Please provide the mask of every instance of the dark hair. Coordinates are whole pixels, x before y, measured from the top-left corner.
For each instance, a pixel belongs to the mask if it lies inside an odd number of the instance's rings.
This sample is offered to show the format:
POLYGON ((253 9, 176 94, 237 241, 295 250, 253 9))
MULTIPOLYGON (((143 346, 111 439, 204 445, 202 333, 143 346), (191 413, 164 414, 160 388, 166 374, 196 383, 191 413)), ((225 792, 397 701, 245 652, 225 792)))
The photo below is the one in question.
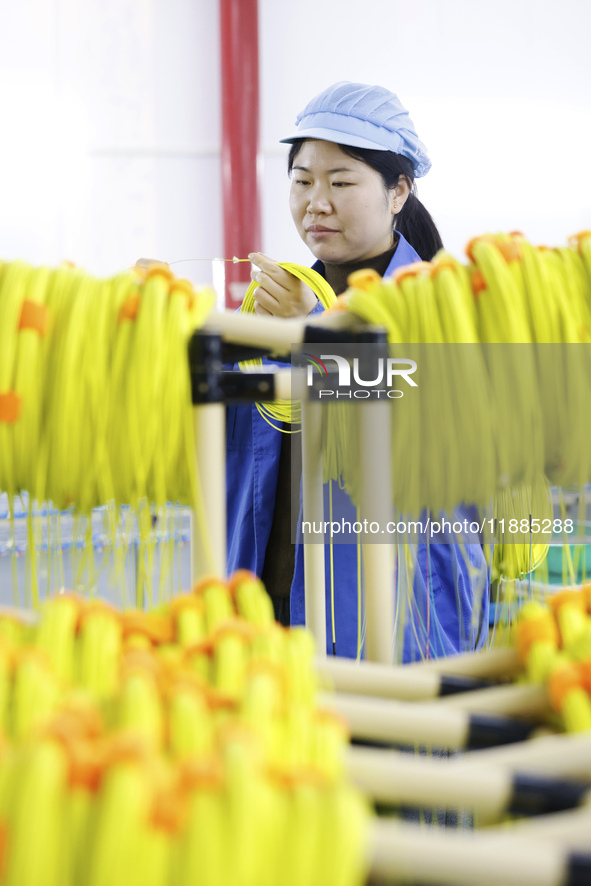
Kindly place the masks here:
MULTIPOLYGON (((424 261, 430 261, 443 245, 439 232, 430 214, 417 197, 412 163, 408 158, 390 151, 354 147, 338 144, 339 148, 346 154, 361 161, 379 173, 387 190, 391 190, 397 186, 400 176, 404 176, 408 180, 411 191, 402 209, 394 218, 394 229, 403 235, 424 261)), ((291 145, 288 157, 288 173, 291 173, 295 158, 306 138, 295 140, 291 145)))

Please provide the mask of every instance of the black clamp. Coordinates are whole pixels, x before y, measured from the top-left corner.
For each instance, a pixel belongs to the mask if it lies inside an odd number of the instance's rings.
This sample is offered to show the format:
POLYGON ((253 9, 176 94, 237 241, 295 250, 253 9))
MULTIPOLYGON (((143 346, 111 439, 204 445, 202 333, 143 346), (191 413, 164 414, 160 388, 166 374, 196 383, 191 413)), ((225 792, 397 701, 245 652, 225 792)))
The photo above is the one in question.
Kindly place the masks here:
POLYGON ((245 361, 264 358, 269 356, 271 350, 267 348, 260 348, 243 345, 228 343, 223 342, 222 345, 222 358, 224 364, 233 364, 245 361))
POLYGON ((303 344, 336 344, 387 344, 387 331, 382 327, 368 326, 362 327, 357 330, 331 329, 325 326, 315 325, 305 326, 304 339, 303 344))
POLYGON ((251 373, 239 371, 226 371, 222 372, 221 384, 224 395, 224 403, 240 403, 270 401, 275 399, 275 372, 255 372, 251 373))
MULTIPOLYGON (((190 338, 188 348, 192 401, 194 405, 213 403, 272 401, 274 397, 275 383, 273 372, 252 373, 224 370, 224 364, 233 363, 266 355, 268 350, 223 344, 221 335, 197 331, 190 338)), ((370 372, 378 357, 387 353, 387 332, 381 327, 363 327, 356 331, 334 330, 318 326, 305 326, 304 344, 373 345, 361 356, 361 365, 370 372)), ((317 388, 320 383, 326 385, 327 377, 316 380, 312 388, 317 388)), ((331 372, 330 379, 336 385, 337 379, 331 372)))
POLYGON ((223 391, 220 381, 222 373, 222 341, 220 336, 215 334, 195 332, 189 340, 188 351, 192 401, 193 405, 212 403, 220 403, 224 401, 223 391))

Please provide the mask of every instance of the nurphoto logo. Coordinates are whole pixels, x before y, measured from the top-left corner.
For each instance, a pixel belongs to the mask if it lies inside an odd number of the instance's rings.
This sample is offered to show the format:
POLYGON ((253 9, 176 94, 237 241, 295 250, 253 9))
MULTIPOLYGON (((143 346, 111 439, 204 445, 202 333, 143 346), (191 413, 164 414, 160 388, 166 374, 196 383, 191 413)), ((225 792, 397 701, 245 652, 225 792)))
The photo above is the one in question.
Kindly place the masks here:
POLYGON ((301 355, 308 360, 307 373, 307 386, 316 388, 319 399, 335 398, 378 399, 383 395, 395 399, 403 397, 405 391, 394 388, 394 384, 401 379, 412 387, 417 387, 417 383, 411 376, 417 369, 417 364, 414 360, 402 358, 379 357, 371 361, 363 360, 361 365, 358 356, 352 359, 336 354, 320 354, 319 357, 305 353, 301 355), (322 383, 326 383, 326 388, 319 387, 319 380, 314 378, 314 369, 320 373, 322 383), (336 375, 332 365, 326 366, 326 361, 333 361, 338 369, 336 375))

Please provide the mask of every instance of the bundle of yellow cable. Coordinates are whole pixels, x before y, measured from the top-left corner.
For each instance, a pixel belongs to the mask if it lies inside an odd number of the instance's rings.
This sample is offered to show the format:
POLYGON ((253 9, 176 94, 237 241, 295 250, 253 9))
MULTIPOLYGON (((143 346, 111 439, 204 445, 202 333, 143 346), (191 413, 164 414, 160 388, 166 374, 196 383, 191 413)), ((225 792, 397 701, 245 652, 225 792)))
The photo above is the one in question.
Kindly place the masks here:
MULTIPOLYGON (((495 238, 495 242, 479 249, 495 247, 502 254, 516 284, 513 295, 523 304, 533 348, 511 348, 519 360, 517 372, 533 358, 539 394, 537 409, 541 426, 537 434, 543 443, 543 454, 545 469, 551 481, 558 485, 582 485, 589 477, 589 460, 584 442, 588 432, 586 395, 589 366, 588 349, 571 346, 589 342, 590 328, 589 302, 590 293, 581 256, 571 248, 550 249, 534 247, 518 234, 495 238)), ((529 341, 523 336, 518 341, 529 341)))
MULTIPOLYGON (((336 304, 336 298, 335 293, 323 277, 311 268, 288 262, 278 262, 279 266, 307 284, 312 290, 325 308, 330 308, 336 304)), ((298 424, 301 422, 301 412, 299 404, 290 402, 257 403, 257 408, 262 417, 280 431, 284 430, 281 426, 273 425, 274 421, 298 424)), ((248 288, 239 311, 246 313, 254 313, 255 307, 254 293, 257 287, 256 282, 252 282, 248 288)), ((241 369, 247 369, 249 365, 256 366, 262 363, 258 360, 240 362, 241 369)))
POLYGON ((216 300, 212 290, 195 291, 189 282, 177 279, 163 265, 146 271, 136 268, 107 279, 98 279, 72 267, 34 268, 20 261, 0 265, 0 490, 8 493, 10 502, 24 489, 34 502, 51 501, 59 510, 74 505, 81 514, 100 504, 129 504, 138 508, 148 501, 158 506, 174 500, 193 504, 195 496, 194 448, 189 375, 186 356, 188 337, 201 325, 216 300))
MULTIPOLYGON (((447 254, 440 254, 433 263, 420 263, 400 270, 391 281, 378 281, 367 275, 359 287, 359 277, 352 276, 345 300, 348 309, 369 322, 386 324, 391 356, 416 360, 419 392, 392 402, 392 424, 393 503, 398 512, 416 517, 425 509, 450 511, 462 501, 471 501, 484 507, 491 499, 490 489, 499 473, 496 459, 494 414, 490 410, 490 382, 478 338, 474 306, 465 270, 447 254), (429 380, 429 384, 420 384, 420 373, 429 380)), ((358 480, 355 457, 348 458, 344 441, 356 440, 358 422, 345 407, 328 414, 327 471, 333 477, 341 475, 354 501, 358 500, 358 480), (339 452, 345 456, 339 464, 332 455, 335 450, 332 441, 336 436, 342 440, 339 452), (337 415, 340 427, 335 426, 337 415)))
POLYGON ((157 504, 173 499, 190 500, 191 486, 188 466, 186 425, 190 402, 186 347, 189 335, 200 326, 215 301, 210 290, 197 291, 161 266, 144 272, 137 268, 103 281, 70 267, 35 269, 16 261, 0 268, 0 313, 3 344, 0 372, 0 444, 2 448, 0 487, 12 495, 23 488, 39 501, 49 498, 60 508, 74 503, 83 511, 103 502, 134 503, 146 497, 157 504))
MULTIPOLYGON (((590 292, 581 259, 572 248, 535 248, 518 233, 508 235, 486 236, 471 242, 467 251, 478 267, 473 272, 473 287, 481 306, 483 294, 500 279, 504 280, 502 291, 511 295, 511 304, 521 305, 523 310, 517 312, 519 335, 512 339, 509 331, 495 330, 500 340, 528 341, 527 334, 536 347, 501 349, 501 360, 494 363, 496 372, 502 367, 497 364, 508 358, 513 362, 512 378, 518 380, 520 388, 529 393, 529 406, 534 405, 539 417, 532 415, 523 404, 514 406, 514 415, 526 416, 523 427, 531 429, 531 439, 542 443, 545 469, 553 482, 559 485, 582 485, 588 480, 590 467, 585 442, 587 430, 586 387, 589 368, 586 350, 567 345, 589 342, 590 319, 588 302, 590 292), (530 373, 533 354, 535 382, 523 388, 521 384, 524 370, 530 373), (534 391, 536 382, 541 395, 536 405, 534 391), (523 332, 523 315, 527 320, 528 333, 523 332), (507 279, 507 270, 512 274, 512 282, 507 279), (496 273, 491 270, 496 260, 496 273)), ((552 506, 542 475, 538 475, 531 488, 520 483, 503 489, 495 496, 494 513, 499 519, 512 520, 521 527, 533 518, 534 524, 552 527, 552 506)), ((507 578, 521 578, 545 557, 548 548, 537 531, 530 545, 515 543, 517 536, 505 535, 505 542, 495 549, 493 571, 507 578)), ((516 441, 512 446, 514 452, 520 444, 525 459, 528 450, 523 445, 520 422, 504 422, 504 429, 513 429, 516 441)), ((514 321, 511 311, 505 307, 504 316, 514 321)), ((534 462, 538 464, 539 446, 534 449, 534 462)))
POLYGON ((551 489, 544 475, 539 475, 534 484, 513 484, 496 493, 493 503, 493 519, 503 521, 502 541, 495 545, 492 566, 492 579, 521 579, 538 567, 547 555, 554 528, 554 516, 551 489))
MULTIPOLYGON (((369 271, 353 275, 341 306, 369 322, 386 326, 393 356, 416 359, 419 388, 392 405, 393 504, 399 513, 416 517, 426 509, 450 511, 463 501, 487 508, 496 494, 495 517, 504 518, 503 500, 517 519, 530 518, 528 500, 538 498, 542 512, 531 517, 548 517, 544 472, 554 484, 583 485, 590 477, 587 394, 590 370, 588 350, 564 346, 588 342, 591 325, 591 233, 582 232, 564 249, 533 248, 520 234, 480 236, 468 244, 469 266, 464 266, 442 251, 431 263, 419 263, 398 270, 393 280, 381 280, 369 271), (523 512, 515 512, 515 504, 521 502, 523 512), (530 487, 526 495, 518 491, 530 487)), ((358 421, 352 410, 340 405, 327 411, 327 439, 325 445, 325 478, 338 479, 358 502, 358 421)), ((510 568, 505 548, 504 569, 517 578, 530 558, 529 545, 524 545, 510 568)))
MULTIPOLYGON (((554 484, 582 486, 588 480, 590 467, 586 442, 588 431, 586 394, 589 367, 588 349, 569 346, 588 342, 591 323, 589 309, 590 287, 581 258, 573 248, 535 248, 519 233, 482 238, 474 244, 474 252, 481 254, 497 247, 516 283, 511 297, 522 302, 531 337, 539 397, 537 408, 539 416, 533 428, 533 437, 543 443, 543 457, 546 472, 554 484)), ((553 527, 551 502, 541 483, 537 480, 529 491, 520 484, 502 489, 495 498, 495 515, 506 520, 512 519, 522 526, 533 519, 534 524, 553 527), (514 504, 525 494, 518 508, 514 504)), ((495 549, 493 572, 508 578, 521 578, 545 557, 547 549, 538 531, 529 544, 515 544, 517 537, 505 535, 505 543, 495 549)), ((524 366, 529 370, 531 348, 508 348, 509 356, 517 355, 514 378, 519 379, 524 366)), ((486 270, 482 267, 474 273, 475 288, 481 293, 487 286, 486 270)), ((511 426, 524 450, 517 423, 507 421, 504 427, 511 426)))
POLYGON ((160 611, 118 613, 106 606, 63 595, 44 605, 38 627, 27 628, 14 621, 0 618, 0 710, 6 742, 0 755, 0 817, 2 824, 0 884, 26 886, 147 883, 160 886, 184 883, 305 884, 327 882, 354 886, 362 881, 368 812, 361 798, 343 781, 343 756, 347 735, 340 718, 316 708, 311 638, 303 631, 288 632, 273 623, 270 602, 258 578, 239 572, 228 585, 211 579, 160 611))

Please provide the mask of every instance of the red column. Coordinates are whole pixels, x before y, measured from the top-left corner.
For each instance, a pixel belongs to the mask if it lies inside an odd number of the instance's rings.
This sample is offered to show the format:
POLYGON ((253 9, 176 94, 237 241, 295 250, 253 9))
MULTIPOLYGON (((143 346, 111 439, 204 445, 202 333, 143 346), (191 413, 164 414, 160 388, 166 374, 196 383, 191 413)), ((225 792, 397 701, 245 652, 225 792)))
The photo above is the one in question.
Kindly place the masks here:
MULTIPOLYGON (((257 0, 220 0, 222 84, 222 174, 224 241, 224 258, 246 258, 248 253, 261 249, 260 201, 258 175, 259 130, 258 23, 257 0)), ((226 263, 226 304, 228 308, 238 307, 250 278, 250 264, 226 263)))

